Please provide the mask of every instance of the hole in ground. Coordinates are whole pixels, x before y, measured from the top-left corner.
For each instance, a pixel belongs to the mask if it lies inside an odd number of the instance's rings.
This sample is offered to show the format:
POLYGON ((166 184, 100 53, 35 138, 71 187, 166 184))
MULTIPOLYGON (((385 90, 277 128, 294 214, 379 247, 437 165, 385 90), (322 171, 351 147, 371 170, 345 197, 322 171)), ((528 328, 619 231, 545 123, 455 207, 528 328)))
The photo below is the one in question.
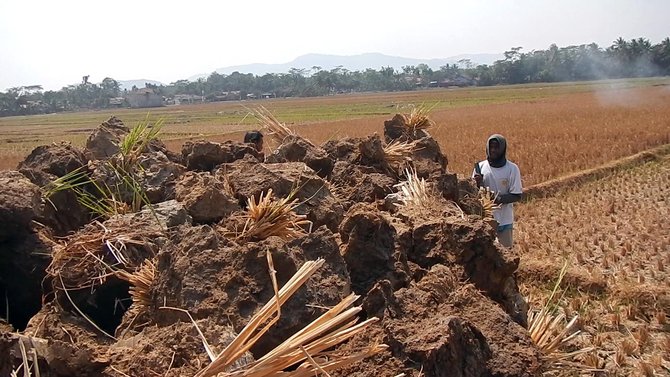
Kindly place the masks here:
MULTIPOLYGON (((51 259, 48 252, 34 234, 24 238, 0 244, 0 317, 7 319, 14 329, 20 331, 25 330, 28 322, 41 308, 43 294, 48 294, 50 290, 42 288, 42 283, 46 275, 45 269, 51 259)), ((50 283, 45 281, 45 287, 49 287, 50 283)))
POLYGON ((0 317, 11 325, 16 330, 21 331, 25 330, 29 320, 39 311, 42 306, 39 288, 36 296, 32 294, 24 287, 25 291, 16 287, 8 287, 4 281, 0 283, 0 317))
MULTIPOLYGON (((96 288, 92 293, 90 289, 75 291, 68 291, 70 296, 79 309, 92 321, 99 327, 110 335, 114 335, 117 328, 121 323, 123 316, 130 306, 132 301, 129 291, 129 284, 123 280, 113 277, 108 279, 102 286, 96 288)), ((68 308, 72 308, 72 303, 70 303, 65 294, 61 292, 59 300, 61 304, 68 308)))
POLYGON ((39 284, 34 284, 30 281, 26 281, 23 286, 18 287, 10 282, 1 281, 0 284, 0 317, 6 320, 16 330, 21 331, 25 330, 29 320, 41 309, 41 289, 39 284))

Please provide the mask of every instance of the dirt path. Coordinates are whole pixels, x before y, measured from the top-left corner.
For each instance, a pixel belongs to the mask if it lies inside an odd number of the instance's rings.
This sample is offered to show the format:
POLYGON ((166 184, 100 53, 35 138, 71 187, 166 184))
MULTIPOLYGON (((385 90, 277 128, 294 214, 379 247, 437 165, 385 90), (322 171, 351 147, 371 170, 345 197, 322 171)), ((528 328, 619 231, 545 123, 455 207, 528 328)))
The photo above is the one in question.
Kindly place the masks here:
POLYGON ((665 144, 636 154, 612 161, 600 166, 580 171, 533 185, 524 189, 524 199, 529 200, 553 196, 559 193, 582 185, 586 183, 611 176, 615 172, 634 168, 647 163, 664 159, 670 154, 670 144, 665 144))

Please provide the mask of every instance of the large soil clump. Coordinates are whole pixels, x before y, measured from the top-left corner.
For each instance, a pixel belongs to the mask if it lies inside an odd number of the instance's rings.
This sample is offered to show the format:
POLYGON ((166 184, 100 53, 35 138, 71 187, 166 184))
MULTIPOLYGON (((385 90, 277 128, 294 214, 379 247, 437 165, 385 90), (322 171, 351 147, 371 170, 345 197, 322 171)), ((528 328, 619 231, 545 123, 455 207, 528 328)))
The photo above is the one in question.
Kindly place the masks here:
POLYGON ((194 375, 210 362, 203 342, 216 353, 221 352, 276 293, 272 276, 280 288, 307 262, 323 258, 323 265, 281 308, 281 317, 235 365, 241 366, 258 359, 351 294, 358 294, 359 318, 380 318, 368 330, 334 349, 337 355, 350 355, 363 344, 387 343, 384 351, 334 372, 333 376, 499 376, 535 376, 541 372, 540 354, 524 328, 527 308, 514 280, 519 258, 496 243, 493 225, 482 217, 473 183, 448 172, 447 157, 427 131, 407 128, 407 118, 396 117, 385 125, 384 138, 374 135, 367 138, 332 141, 320 147, 297 135, 288 136, 267 159, 249 145, 236 143, 188 142, 177 156, 155 140, 129 157, 118 146, 131 131, 114 116, 93 132, 82 151, 69 145, 39 147, 20 165, 21 171, 0 173, 0 287, 7 297, 10 323, 18 332, 4 332, 0 337, 0 374, 7 375, 23 362, 19 342, 35 350, 29 363, 38 363, 42 376, 194 375), (258 199, 270 192, 276 200, 287 198, 302 228, 294 233, 245 238, 246 231, 258 224, 258 199), (431 206, 412 205, 400 199, 397 186, 406 180, 409 171, 425 181, 432 199, 431 206), (86 184, 54 190, 51 183, 78 171, 86 184), (94 188, 104 185, 118 187, 131 176, 134 185, 113 198, 94 188), (81 196, 87 194, 113 206, 103 213, 82 205, 81 196), (401 152, 390 151, 402 142, 401 152))

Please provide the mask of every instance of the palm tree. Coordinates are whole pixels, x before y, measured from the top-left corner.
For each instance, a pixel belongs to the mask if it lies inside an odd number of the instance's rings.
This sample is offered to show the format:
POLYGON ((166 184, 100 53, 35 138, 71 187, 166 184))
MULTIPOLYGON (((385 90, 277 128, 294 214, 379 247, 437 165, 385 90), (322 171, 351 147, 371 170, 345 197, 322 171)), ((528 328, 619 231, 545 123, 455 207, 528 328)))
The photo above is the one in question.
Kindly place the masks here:
POLYGON ((652 60, 654 64, 658 67, 661 73, 666 75, 670 74, 670 37, 666 37, 666 38, 652 48, 652 52, 653 56, 652 60))
POLYGON ((627 50, 628 48, 628 43, 624 38, 620 37, 614 41, 613 40, 613 44, 611 48, 616 51, 620 51, 622 52, 627 50))
POLYGON ((606 50, 611 58, 613 66, 612 67, 612 75, 619 77, 625 77, 630 75, 631 48, 628 42, 621 37, 612 42, 614 43, 606 50))

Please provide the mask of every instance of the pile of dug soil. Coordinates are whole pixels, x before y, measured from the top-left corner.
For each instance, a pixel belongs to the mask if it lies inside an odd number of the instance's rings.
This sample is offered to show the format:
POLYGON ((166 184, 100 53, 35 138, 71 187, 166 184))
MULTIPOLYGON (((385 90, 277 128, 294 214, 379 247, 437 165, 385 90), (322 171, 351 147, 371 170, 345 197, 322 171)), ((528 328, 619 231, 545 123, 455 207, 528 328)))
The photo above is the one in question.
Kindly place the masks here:
POLYGON ((317 146, 297 135, 286 139, 266 160, 248 145, 232 142, 221 144, 205 141, 184 144, 181 155, 169 152, 157 140, 141 152, 138 179, 151 204, 140 211, 101 218, 80 203, 71 188, 46 197, 48 183, 77 169, 97 183, 113 180, 104 162, 119 153, 118 144, 129 131, 118 118, 111 118, 92 133, 84 150, 65 143, 39 147, 14 171, 0 173, 0 294, 5 295, 0 311, 9 323, 0 323, 0 375, 7 375, 22 362, 19 341, 35 352, 41 376, 192 376, 210 362, 200 336, 188 315, 173 308, 187 310, 213 349, 219 353, 275 293, 265 254, 271 254, 280 287, 307 261, 324 258, 325 264, 282 308, 280 320, 239 363, 259 358, 354 291, 360 297, 361 319, 376 316, 381 320, 334 351, 345 355, 366 344, 384 343, 390 346, 385 351, 334 373, 338 376, 531 376, 540 373, 540 355, 524 327, 527 308, 514 280, 519 258, 496 243, 493 225, 481 218, 474 184, 449 172, 446 157, 428 133, 410 135, 399 132, 397 122, 387 122, 386 140, 395 135, 417 146, 407 161, 437 194, 430 208, 399 207, 385 199, 403 177, 382 164, 384 142, 377 134, 365 139, 344 139, 317 146), (313 224, 302 236, 292 239, 271 236, 259 241, 241 240, 226 231, 246 208, 249 200, 271 190, 278 199, 291 195, 297 199, 295 211, 313 224), (131 272, 148 271, 148 283, 141 302, 133 301, 130 292, 138 287, 109 269, 131 272))

